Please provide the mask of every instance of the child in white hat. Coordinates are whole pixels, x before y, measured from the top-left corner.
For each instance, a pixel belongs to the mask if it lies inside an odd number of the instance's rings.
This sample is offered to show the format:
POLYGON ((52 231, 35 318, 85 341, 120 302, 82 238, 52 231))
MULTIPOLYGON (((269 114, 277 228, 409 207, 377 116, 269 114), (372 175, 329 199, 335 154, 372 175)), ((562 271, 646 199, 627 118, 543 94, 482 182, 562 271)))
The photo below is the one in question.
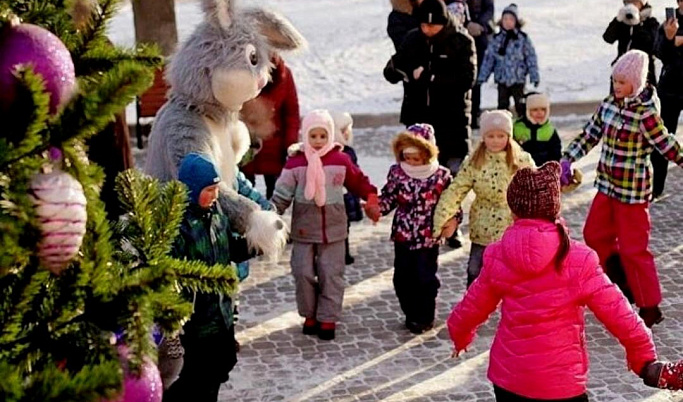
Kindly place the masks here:
POLYGON ((550 101, 547 95, 540 93, 531 93, 526 96, 526 112, 524 116, 520 116, 514 124, 513 133, 514 138, 522 147, 527 152, 532 156, 536 165, 540 166, 549 161, 559 161, 561 157, 561 140, 557 131, 549 119, 550 113, 550 101))

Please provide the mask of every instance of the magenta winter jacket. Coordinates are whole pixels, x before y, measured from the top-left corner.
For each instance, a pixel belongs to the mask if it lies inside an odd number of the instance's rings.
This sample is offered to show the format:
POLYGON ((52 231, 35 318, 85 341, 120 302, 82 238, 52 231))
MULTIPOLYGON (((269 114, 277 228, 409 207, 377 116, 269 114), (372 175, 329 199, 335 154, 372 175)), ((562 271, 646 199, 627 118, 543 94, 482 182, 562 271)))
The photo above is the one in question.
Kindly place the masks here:
POLYGON ((517 220, 504 234, 501 240, 488 246, 484 255, 484 264, 480 275, 468 290, 463 299, 453 310, 447 322, 451 338, 457 350, 464 350, 472 341, 477 327, 485 321, 502 300, 501 318, 490 353, 488 377, 496 386, 531 399, 563 399, 577 396, 586 392, 588 361, 585 339, 584 306, 588 307, 625 348, 630 369, 639 374, 645 363, 656 359, 655 347, 650 332, 615 285, 611 283, 600 267, 596 253, 582 243, 572 242, 569 254, 560 272, 555 269, 554 257, 559 245, 559 236, 553 223, 537 220, 517 220))

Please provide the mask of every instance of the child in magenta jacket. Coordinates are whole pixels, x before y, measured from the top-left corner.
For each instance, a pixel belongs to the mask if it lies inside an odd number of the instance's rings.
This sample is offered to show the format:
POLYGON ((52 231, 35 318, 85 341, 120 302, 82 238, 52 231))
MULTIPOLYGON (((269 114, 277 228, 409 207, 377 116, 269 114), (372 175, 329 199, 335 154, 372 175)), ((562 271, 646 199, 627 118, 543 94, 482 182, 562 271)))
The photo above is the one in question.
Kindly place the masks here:
POLYGON ((559 400, 586 401, 588 359, 585 341, 584 307, 588 307, 625 348, 629 368, 637 374, 657 358, 651 333, 620 291, 601 270, 596 253, 584 244, 569 239, 566 229, 560 219, 560 165, 556 162, 548 162, 539 169, 523 168, 517 172, 507 190, 507 200, 515 218, 514 224, 506 230, 501 240, 488 246, 484 255, 484 263, 481 273, 468 290, 463 299, 453 310, 447 322, 456 355, 471 344, 476 330, 502 302, 500 322, 491 348, 488 377, 493 384, 497 400, 559 400))

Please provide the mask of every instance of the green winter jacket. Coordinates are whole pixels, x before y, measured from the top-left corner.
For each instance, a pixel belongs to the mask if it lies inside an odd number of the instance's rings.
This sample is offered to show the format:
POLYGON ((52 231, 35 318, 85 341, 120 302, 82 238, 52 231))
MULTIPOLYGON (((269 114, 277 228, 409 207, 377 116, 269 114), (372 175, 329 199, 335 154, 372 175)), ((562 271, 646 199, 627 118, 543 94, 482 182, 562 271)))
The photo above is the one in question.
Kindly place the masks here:
POLYGON ((514 123, 513 134, 514 139, 521 145, 523 149, 531 155, 536 165, 540 166, 549 161, 559 161, 561 157, 561 140, 556 130, 550 121, 546 121, 545 123, 540 125, 532 123, 525 117, 519 119, 514 123))
MULTIPOLYGON (((217 202, 210 209, 206 210, 194 204, 188 206, 180 229, 180 233, 175 242, 172 253, 177 258, 202 261, 209 265, 223 264, 230 269, 237 269, 230 259, 229 242, 230 237, 229 233, 230 227, 228 218, 222 211, 217 202)), ((229 295, 217 295, 186 291, 186 296, 193 301, 194 311, 190 319, 184 327, 185 335, 201 337, 217 333, 221 325, 229 329, 233 324, 233 310, 232 301, 229 295)))

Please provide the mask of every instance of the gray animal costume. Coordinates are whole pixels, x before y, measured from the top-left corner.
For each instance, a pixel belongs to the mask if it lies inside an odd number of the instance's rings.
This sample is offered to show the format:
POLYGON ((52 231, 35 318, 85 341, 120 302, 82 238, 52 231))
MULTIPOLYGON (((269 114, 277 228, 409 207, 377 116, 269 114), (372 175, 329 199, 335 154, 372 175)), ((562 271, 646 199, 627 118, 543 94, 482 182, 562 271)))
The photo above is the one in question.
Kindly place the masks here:
POLYGON ((257 204, 239 195, 231 186, 234 181, 238 163, 251 144, 246 126, 237 119, 243 103, 255 97, 268 81, 270 67, 269 54, 270 50, 293 50, 304 46, 305 41, 294 27, 286 20, 274 13, 256 8, 236 11, 233 0, 202 0, 205 21, 200 24, 172 58, 166 74, 166 79, 170 85, 169 100, 160 110, 153 125, 145 168, 145 172, 164 181, 177 178, 177 168, 183 157, 191 151, 211 155, 222 177, 219 199, 222 208, 229 217, 232 227, 246 238, 250 247, 271 256, 277 255, 285 245, 288 227, 275 212, 261 211, 257 204))

